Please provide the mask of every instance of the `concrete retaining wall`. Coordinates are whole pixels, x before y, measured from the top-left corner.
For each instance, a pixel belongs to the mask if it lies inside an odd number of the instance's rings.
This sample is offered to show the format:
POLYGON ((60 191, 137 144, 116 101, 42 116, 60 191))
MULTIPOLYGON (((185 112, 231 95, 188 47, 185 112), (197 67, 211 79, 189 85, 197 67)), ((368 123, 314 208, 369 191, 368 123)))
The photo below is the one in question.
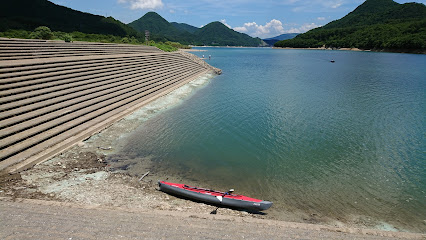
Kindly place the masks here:
POLYGON ((211 71, 210 67, 178 52, 172 53, 165 53, 154 47, 112 44, 86 43, 67 43, 56 41, 41 41, 6 39, 0 39, 0 171, 9 173, 30 167, 66 149, 98 132, 147 103, 183 85, 201 75, 211 71))

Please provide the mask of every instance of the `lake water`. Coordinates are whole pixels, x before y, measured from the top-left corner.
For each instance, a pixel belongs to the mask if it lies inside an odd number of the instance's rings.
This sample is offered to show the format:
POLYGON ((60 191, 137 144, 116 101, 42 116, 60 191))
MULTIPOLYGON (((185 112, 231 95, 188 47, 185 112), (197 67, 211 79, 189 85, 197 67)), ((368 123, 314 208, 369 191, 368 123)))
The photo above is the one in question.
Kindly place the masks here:
POLYGON ((267 212, 269 217, 282 220, 356 225, 421 232, 426 231, 426 55, 364 52, 307 50, 286 50, 238 48, 202 48, 209 51, 193 53, 199 56, 212 56, 210 64, 223 70, 223 74, 208 81, 175 107, 152 117, 126 139, 122 154, 152 158, 156 165, 156 170, 160 176, 172 176, 185 183, 225 190, 233 187, 239 193, 274 202, 274 206, 267 212))

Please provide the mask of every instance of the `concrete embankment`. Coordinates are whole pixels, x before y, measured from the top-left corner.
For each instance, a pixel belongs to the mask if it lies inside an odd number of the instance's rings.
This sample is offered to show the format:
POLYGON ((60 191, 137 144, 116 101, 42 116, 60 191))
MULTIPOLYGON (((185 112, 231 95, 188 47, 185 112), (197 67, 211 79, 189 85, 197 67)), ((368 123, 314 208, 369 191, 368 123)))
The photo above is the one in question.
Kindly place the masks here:
POLYGON ((67 43, 56 41, 24 40, 0 38, 0 171, 8 173, 27 168, 64 150, 96 133, 149 102, 174 90, 199 76, 212 70, 207 63, 194 61, 194 55, 186 53, 166 53, 154 47, 118 44, 86 43, 81 42, 67 43))

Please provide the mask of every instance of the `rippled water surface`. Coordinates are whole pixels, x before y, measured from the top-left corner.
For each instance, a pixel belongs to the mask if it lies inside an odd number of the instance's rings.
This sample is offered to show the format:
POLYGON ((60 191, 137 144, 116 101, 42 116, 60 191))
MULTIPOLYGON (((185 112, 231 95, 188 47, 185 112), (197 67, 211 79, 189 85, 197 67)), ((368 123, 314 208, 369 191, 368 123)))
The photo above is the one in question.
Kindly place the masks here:
POLYGON ((314 222, 329 221, 373 225, 415 231, 426 232, 426 145, 425 141, 426 123, 426 55, 339 51, 251 49, 208 48, 208 52, 197 52, 196 55, 213 55, 210 64, 223 70, 223 75, 216 77, 178 106, 154 116, 142 125, 135 133, 128 137, 123 153, 152 157, 164 175, 173 175, 205 187, 214 187, 220 189, 235 188, 237 192, 274 202, 273 208, 268 211, 270 216, 278 219, 314 222))

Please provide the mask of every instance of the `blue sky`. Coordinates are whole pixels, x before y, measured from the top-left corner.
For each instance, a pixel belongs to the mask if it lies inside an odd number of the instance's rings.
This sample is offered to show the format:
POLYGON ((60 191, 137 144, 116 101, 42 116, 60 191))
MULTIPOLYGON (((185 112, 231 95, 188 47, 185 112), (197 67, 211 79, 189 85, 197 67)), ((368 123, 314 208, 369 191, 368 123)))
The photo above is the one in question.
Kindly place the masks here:
MULTIPOLYGON (((214 21, 220 21, 229 27, 237 31, 245 33, 251 36, 263 38, 272 37, 285 33, 305 32, 309 30, 326 24, 331 21, 338 19, 344 16, 355 9, 358 5, 362 4, 365 0, 266 0, 262 1, 256 0, 50 0, 57 4, 69 7, 76 10, 104 16, 111 16, 125 23, 129 23, 141 17, 146 13, 150 11, 154 11, 158 13, 170 22, 186 23, 198 27, 200 27, 214 21)), ((413 2, 413 0, 395 0, 399 3, 413 2)), ((417 0, 416 2, 426 4, 426 0, 417 0)))

